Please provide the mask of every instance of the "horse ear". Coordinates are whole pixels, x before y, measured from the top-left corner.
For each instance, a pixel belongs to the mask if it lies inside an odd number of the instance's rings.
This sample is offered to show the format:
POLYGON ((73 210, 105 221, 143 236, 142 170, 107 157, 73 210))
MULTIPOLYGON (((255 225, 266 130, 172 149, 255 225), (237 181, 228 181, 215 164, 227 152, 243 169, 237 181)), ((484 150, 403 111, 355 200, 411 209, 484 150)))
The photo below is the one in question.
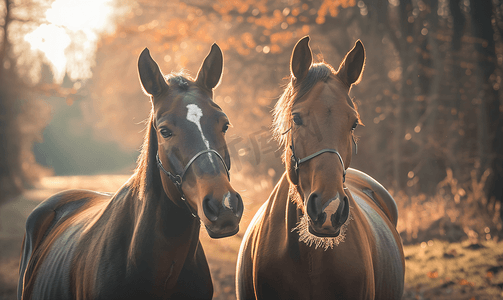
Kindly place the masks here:
POLYGON ((365 50, 363 45, 361 41, 357 40, 352 50, 347 53, 345 57, 341 63, 337 72, 340 79, 349 87, 353 84, 358 84, 362 73, 364 68, 365 60, 365 50))
POLYGON ((163 76, 160 69, 157 64, 152 58, 148 49, 149 48, 145 48, 140 55, 138 61, 138 68, 140 81, 143 88, 146 93, 152 96, 155 96, 168 89, 168 85, 167 85, 163 76))
POLYGON ((311 66, 312 62, 312 53, 311 49, 309 45, 309 36, 306 36, 298 41, 292 53, 291 60, 291 73, 296 80, 299 81, 305 78, 311 66))
POLYGON ((211 48, 210 52, 205 59, 202 64, 197 74, 196 83, 211 90, 217 86, 220 80, 222 74, 223 66, 223 55, 221 49, 215 42, 211 48))

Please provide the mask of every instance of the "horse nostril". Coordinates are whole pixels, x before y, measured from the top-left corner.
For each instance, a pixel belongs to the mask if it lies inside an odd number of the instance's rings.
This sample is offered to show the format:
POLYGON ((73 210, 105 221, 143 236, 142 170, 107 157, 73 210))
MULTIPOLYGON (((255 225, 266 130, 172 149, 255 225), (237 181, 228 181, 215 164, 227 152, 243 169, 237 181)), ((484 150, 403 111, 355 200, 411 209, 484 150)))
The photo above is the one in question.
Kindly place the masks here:
POLYGON ((243 201, 239 193, 236 193, 237 203, 236 208, 232 211, 235 213, 236 217, 241 218, 241 217, 243 213, 244 208, 243 201))
POLYGON ((209 220, 213 222, 217 220, 218 219, 219 211, 219 205, 218 207, 217 201, 210 197, 205 197, 203 201, 203 210, 205 215, 208 219, 209 220))
POLYGON ((342 201, 341 201, 337 210, 332 216, 331 220, 334 227, 343 225, 347 220, 349 216, 349 202, 347 197, 345 196, 342 201))
POLYGON ((341 221, 343 225, 346 222, 349 217, 349 212, 350 208, 349 205, 349 201, 347 197, 345 196, 342 203, 343 205, 341 221))
POLYGON ((317 222, 321 212, 321 200, 316 193, 312 193, 309 197, 307 203, 307 208, 306 208, 308 216, 310 217, 313 222, 317 222))
POLYGON ((343 213, 344 207, 344 201, 340 201, 339 204, 339 205, 334 215, 334 217, 338 220, 340 219, 343 213))

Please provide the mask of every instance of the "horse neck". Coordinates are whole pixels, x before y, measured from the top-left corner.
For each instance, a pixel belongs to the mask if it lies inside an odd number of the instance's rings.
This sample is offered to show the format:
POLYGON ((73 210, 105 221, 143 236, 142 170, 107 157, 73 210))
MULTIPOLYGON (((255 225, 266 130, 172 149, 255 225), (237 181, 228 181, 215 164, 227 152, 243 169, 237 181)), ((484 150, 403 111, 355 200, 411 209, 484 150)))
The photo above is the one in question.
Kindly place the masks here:
POLYGON ((155 130, 153 126, 153 117, 151 117, 147 130, 142 152, 138 162, 138 167, 131 181, 131 188, 132 192, 129 201, 133 202, 129 205, 134 221, 129 257, 134 260, 141 254, 151 253, 149 249, 158 248, 153 250, 160 255, 171 255, 165 251, 161 251, 166 244, 171 245, 165 248, 168 252, 173 251, 172 248, 186 249, 187 245, 197 244, 199 236, 199 219, 194 219, 186 208, 177 206, 166 194, 163 188, 162 184, 160 171, 157 166, 156 158, 157 148, 157 139, 155 130))
POLYGON ((162 247, 165 242, 171 245, 177 245, 182 248, 184 245, 188 245, 198 240, 200 227, 199 220, 194 218, 186 208, 177 206, 165 193, 161 186, 158 193, 151 193, 146 197, 140 198, 134 197, 135 204, 131 206, 134 220, 134 225, 131 245, 133 253, 129 254, 136 256, 134 252, 139 252, 137 247, 154 247, 158 246, 162 247))
POLYGON ((298 207, 297 203, 293 201, 290 191, 292 187, 289 181, 285 172, 273 191, 269 200, 270 208, 277 220, 274 224, 280 224, 280 222, 286 226, 286 230, 290 231, 295 228, 302 215, 301 211, 298 207))
POLYGON ((134 242, 138 239, 142 239, 145 236, 150 236, 154 233, 160 238, 170 239, 173 236, 180 236, 180 232, 184 232, 183 237, 187 240, 197 240, 199 237, 199 222, 192 217, 185 207, 181 208, 174 204, 173 199, 169 199, 164 191, 162 183, 161 176, 156 160, 157 148, 157 138, 156 131, 154 127, 154 116, 152 110, 145 137, 142 152, 138 161, 138 165, 135 173, 131 181, 131 186, 133 193, 132 199, 134 203, 132 206, 135 225, 133 236, 133 244, 142 244, 134 242))

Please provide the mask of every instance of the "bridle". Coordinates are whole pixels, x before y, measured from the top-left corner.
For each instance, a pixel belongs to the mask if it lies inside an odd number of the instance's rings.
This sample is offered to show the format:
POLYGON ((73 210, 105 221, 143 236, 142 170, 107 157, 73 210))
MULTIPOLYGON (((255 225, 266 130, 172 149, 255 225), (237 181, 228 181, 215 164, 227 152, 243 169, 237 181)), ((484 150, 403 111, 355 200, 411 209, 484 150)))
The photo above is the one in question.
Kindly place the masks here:
POLYGON ((164 172, 177 188, 181 196, 181 200, 185 203, 189 211, 194 218, 197 218, 197 214, 194 213, 191 207, 188 203, 182 188, 183 179, 187 171, 193 162, 199 157, 203 154, 208 153, 212 153, 217 155, 217 156, 222 162, 225 168, 228 179, 230 180, 230 175, 229 170, 223 158, 216 150, 211 149, 207 149, 199 152, 194 155, 189 161, 184 168, 181 174, 174 174, 166 170, 163 166, 161 161, 159 157, 159 153, 157 151, 156 158, 158 167, 164 172))
MULTIPOLYGON (((335 153, 338 157, 342 165, 343 173, 343 183, 345 182, 346 170, 342 157, 338 151, 334 149, 330 148, 323 149, 301 159, 298 158, 295 153, 293 139, 292 137, 290 148, 292 152, 291 159, 294 163, 294 168, 297 178, 298 176, 298 170, 301 164, 318 156, 322 154, 327 152, 330 153, 335 153)), ((353 134, 352 138, 355 148, 355 154, 357 154, 357 144, 354 136, 353 134)), ((286 134, 293 129, 292 128, 291 126, 287 131, 285 131, 282 135, 286 134)))
POLYGON ((298 158, 295 154, 293 139, 292 140, 292 144, 291 142, 290 148, 292 152, 291 160, 295 163, 294 167, 296 174, 297 178, 298 176, 298 170, 300 166, 300 164, 304 163, 322 154, 327 152, 330 153, 335 153, 338 157, 342 165, 343 173, 343 184, 345 181, 346 171, 342 157, 338 151, 334 149, 329 148, 323 149, 301 159, 298 158))

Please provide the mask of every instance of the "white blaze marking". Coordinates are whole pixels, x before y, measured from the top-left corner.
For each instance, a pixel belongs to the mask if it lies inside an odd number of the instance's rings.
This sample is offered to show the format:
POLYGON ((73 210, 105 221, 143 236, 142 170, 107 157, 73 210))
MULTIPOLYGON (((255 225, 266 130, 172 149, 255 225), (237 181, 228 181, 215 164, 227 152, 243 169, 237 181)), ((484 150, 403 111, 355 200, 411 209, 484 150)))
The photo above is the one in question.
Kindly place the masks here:
MULTIPOLYGON (((200 120, 203 115, 202 110, 195 104, 188 104, 187 107, 188 110, 186 119, 189 121, 194 123, 198 128, 200 132, 201 136, 202 139, 208 150, 209 148, 210 150, 209 143, 209 142, 204 135, 201 125, 200 120)), ((210 153, 207 153, 208 157, 213 165, 215 167, 216 167, 214 162, 210 153)))

